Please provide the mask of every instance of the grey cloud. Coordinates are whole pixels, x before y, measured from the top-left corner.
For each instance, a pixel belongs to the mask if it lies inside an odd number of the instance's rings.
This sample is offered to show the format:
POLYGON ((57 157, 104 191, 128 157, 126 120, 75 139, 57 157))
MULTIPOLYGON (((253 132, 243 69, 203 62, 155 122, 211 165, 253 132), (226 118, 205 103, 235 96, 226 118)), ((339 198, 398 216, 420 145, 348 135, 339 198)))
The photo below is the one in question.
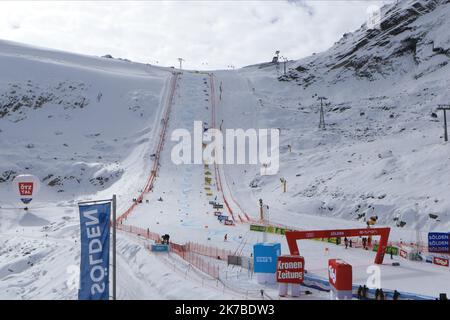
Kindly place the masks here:
POLYGON ((275 49, 280 49, 283 55, 291 59, 297 59, 327 49, 344 33, 358 28, 366 20, 366 4, 360 1, 228 1, 164 2, 156 1, 118 2, 58 1, 40 2, 32 1, 0 2, 0 38, 41 46, 87 54, 100 55, 108 54, 141 62, 159 61, 160 65, 175 65, 179 56, 186 59, 185 67, 193 69, 200 68, 218 69, 232 65, 237 67, 270 60, 275 49), (20 29, 12 30, 10 25, 1 21, 20 21, 20 29))

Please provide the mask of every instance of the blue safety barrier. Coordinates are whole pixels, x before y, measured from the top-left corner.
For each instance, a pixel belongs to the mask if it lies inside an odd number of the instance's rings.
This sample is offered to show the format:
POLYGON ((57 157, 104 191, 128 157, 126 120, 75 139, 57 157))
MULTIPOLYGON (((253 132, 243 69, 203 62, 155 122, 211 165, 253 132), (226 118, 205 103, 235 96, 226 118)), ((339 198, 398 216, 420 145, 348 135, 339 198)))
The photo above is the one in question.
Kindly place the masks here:
MULTIPOLYGON (((317 290, 329 292, 331 289, 329 282, 329 280, 318 276, 305 274, 304 279, 303 286, 317 290)), ((406 292, 398 291, 400 293, 399 300, 436 300, 436 298, 434 297, 406 292)), ((383 290, 385 298, 389 300, 393 298, 394 290, 384 289, 383 290)), ((367 299, 375 299, 375 289, 367 289, 367 299)), ((353 297, 357 299, 357 292, 360 285, 353 285, 353 297)))

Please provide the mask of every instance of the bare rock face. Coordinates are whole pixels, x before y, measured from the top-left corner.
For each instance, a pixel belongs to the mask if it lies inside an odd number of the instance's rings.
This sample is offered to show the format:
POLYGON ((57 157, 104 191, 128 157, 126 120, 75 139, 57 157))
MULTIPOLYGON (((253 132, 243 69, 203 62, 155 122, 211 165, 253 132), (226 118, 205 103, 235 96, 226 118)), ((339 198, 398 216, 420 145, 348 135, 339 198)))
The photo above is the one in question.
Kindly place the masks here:
POLYGON ((42 86, 29 80, 25 83, 10 83, 2 93, 0 91, 0 118, 8 117, 11 121, 16 122, 26 119, 28 110, 34 110, 46 107, 56 106, 65 110, 69 109, 84 108, 89 105, 89 101, 85 96, 88 87, 83 83, 70 83, 65 81, 57 83, 52 86, 42 86))
POLYGON ((369 29, 364 25, 354 33, 346 33, 330 50, 299 61, 297 65, 289 70, 286 76, 279 77, 279 81, 296 81, 300 87, 307 88, 315 83, 326 81, 332 85, 355 77, 362 80, 374 81, 396 76, 409 74, 413 73, 413 77, 419 78, 439 70, 450 62, 450 35, 448 31, 450 27, 448 10, 439 10, 448 6, 449 0, 418 0, 413 2, 407 1, 401 1, 397 4, 388 5, 382 8, 382 20, 378 29, 369 29), (429 13, 433 13, 433 18, 430 17, 429 13))

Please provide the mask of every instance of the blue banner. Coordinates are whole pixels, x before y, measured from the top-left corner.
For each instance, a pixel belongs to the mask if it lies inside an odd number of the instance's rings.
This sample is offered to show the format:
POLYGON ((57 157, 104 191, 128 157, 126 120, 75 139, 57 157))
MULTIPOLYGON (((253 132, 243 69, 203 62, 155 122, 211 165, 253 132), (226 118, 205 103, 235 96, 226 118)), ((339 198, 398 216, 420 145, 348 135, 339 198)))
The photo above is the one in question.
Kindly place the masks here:
POLYGON ((109 300, 109 260, 110 238, 110 225, 111 203, 102 203, 104 204, 79 205, 81 238, 80 286, 78 294, 78 300, 109 300))
POLYGON ((449 239, 449 233, 430 232, 428 235, 428 252, 444 253, 448 253, 450 252, 449 239))
POLYGON ((278 243, 258 243, 253 246, 254 254, 254 273, 275 273, 276 269, 277 257, 281 255, 281 245, 278 243))

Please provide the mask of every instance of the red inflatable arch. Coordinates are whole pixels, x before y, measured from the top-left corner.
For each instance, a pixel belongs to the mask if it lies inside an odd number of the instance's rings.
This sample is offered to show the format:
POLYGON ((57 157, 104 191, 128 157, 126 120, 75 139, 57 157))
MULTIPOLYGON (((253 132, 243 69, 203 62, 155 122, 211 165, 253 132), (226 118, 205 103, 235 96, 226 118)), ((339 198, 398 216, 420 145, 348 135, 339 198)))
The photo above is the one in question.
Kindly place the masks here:
POLYGON ((383 262, 385 251, 388 243, 388 239, 390 231, 390 228, 365 228, 363 229, 351 229, 329 230, 303 231, 287 231, 285 233, 291 255, 299 255, 299 251, 298 247, 297 240, 306 239, 323 238, 346 237, 373 236, 380 236, 379 246, 377 252, 375 259, 375 264, 382 264, 383 262))

